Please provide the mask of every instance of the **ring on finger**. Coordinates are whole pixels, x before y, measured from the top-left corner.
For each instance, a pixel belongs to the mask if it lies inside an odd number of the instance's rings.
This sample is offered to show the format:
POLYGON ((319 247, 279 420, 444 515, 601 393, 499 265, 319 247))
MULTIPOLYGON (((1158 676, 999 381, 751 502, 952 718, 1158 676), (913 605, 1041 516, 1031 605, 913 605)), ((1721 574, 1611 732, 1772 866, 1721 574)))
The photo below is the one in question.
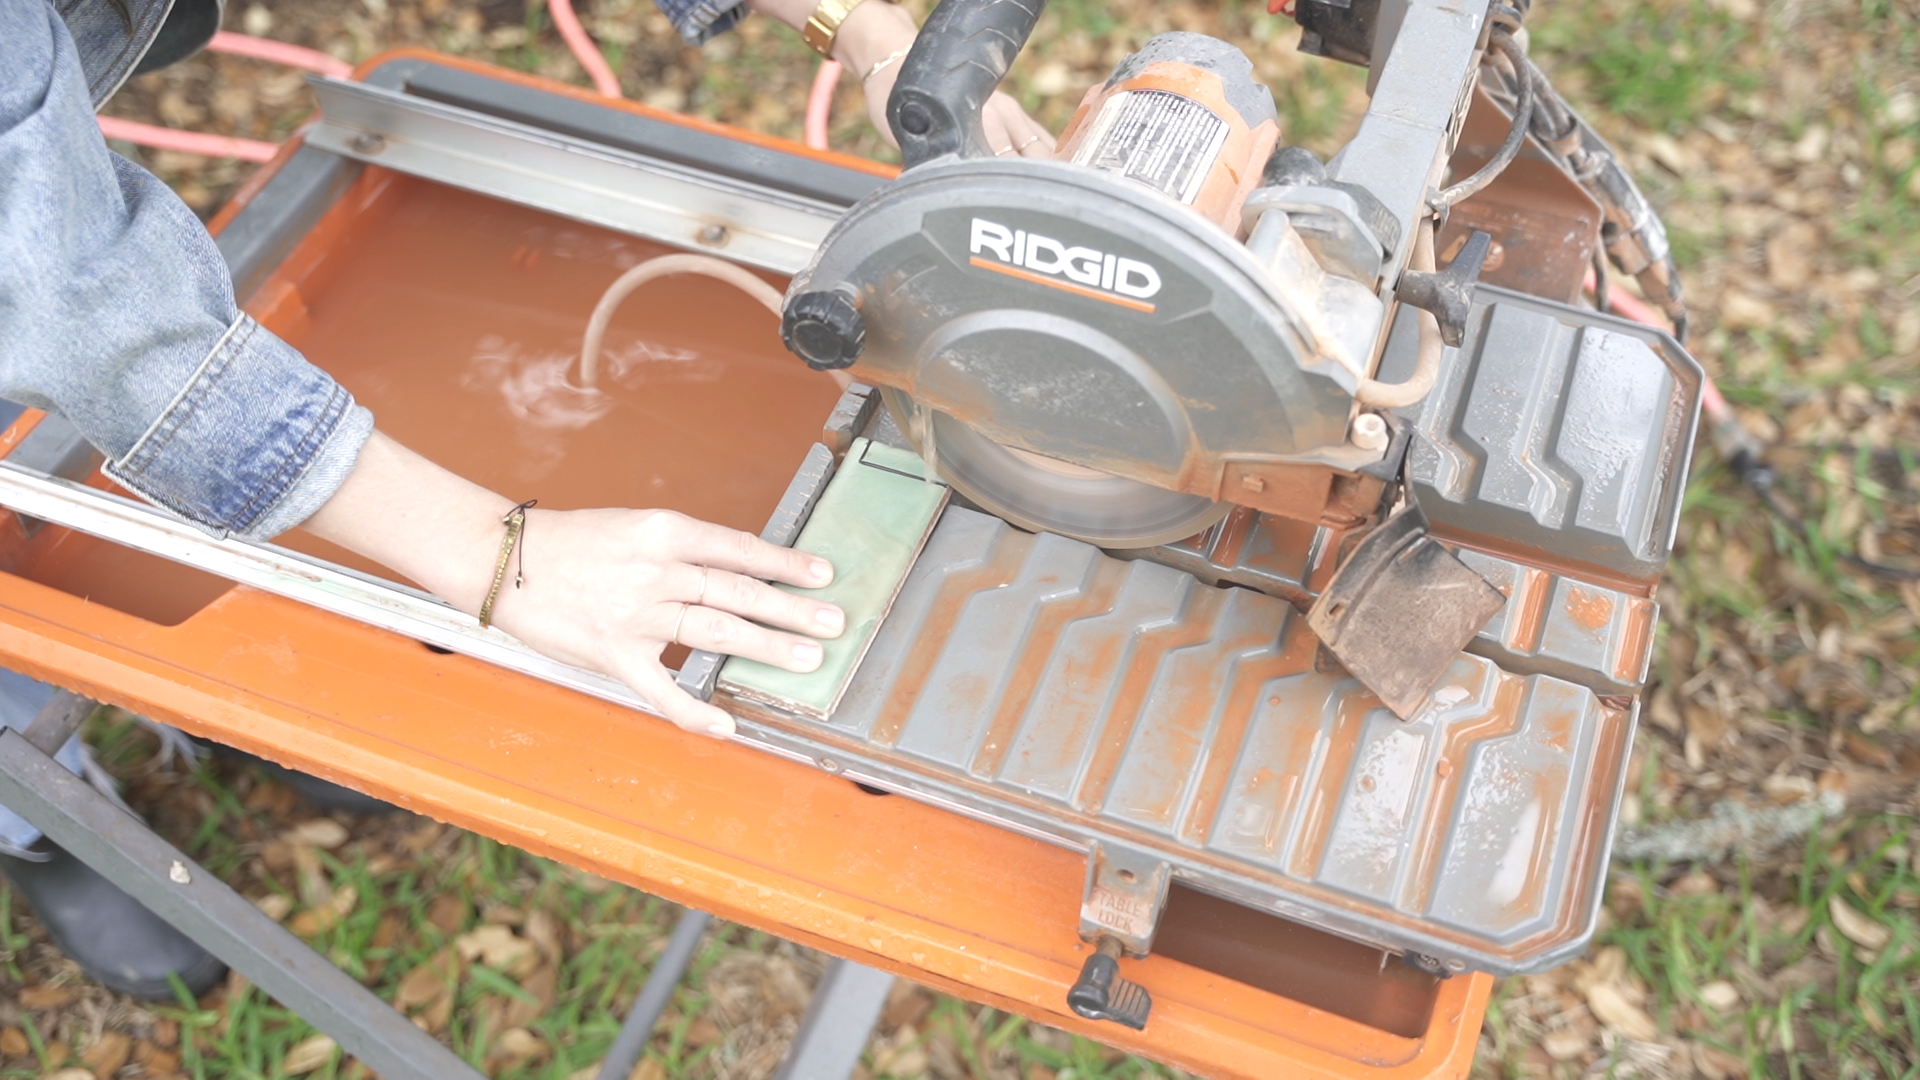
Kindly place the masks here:
POLYGON ((702 572, 698 594, 693 603, 694 607, 703 605, 708 586, 711 570, 711 566, 701 566, 702 572))
POLYGON ((673 631, 669 640, 675 644, 684 644, 680 639, 680 635, 688 610, 692 605, 681 603, 681 609, 676 618, 673 631))
POLYGON ((1041 137, 1039 134, 1034 134, 1017 148, 1022 151, 1027 147, 1036 142, 1040 141, 1041 137))

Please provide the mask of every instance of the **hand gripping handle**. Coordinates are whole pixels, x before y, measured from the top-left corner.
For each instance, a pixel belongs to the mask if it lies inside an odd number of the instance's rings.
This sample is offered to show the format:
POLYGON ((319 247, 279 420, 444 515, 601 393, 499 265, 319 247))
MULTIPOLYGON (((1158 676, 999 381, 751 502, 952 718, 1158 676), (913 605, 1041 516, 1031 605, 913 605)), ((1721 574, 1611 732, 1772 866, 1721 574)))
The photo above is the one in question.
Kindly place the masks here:
POLYGON ((1047 0, 943 0, 931 14, 904 61, 888 103, 887 116, 907 169, 940 156, 956 154, 966 157, 991 156, 982 125, 982 109, 1021 51, 1047 0))

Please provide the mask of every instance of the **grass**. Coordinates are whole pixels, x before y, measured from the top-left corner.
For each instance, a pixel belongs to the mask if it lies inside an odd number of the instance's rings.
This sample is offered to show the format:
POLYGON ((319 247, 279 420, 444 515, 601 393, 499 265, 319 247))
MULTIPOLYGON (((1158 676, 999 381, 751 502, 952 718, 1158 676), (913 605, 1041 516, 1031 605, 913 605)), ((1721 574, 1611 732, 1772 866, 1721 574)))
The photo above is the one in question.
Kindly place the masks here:
POLYGON ((1910 857, 1888 859, 1889 851, 1907 852, 1913 823, 1906 819, 1874 818, 1837 823, 1815 834, 1806 847, 1799 875, 1782 882, 1795 909, 1812 914, 1802 925, 1767 924, 1756 915, 1754 871, 1744 859, 1730 874, 1734 888, 1682 894, 1661 885, 1662 868, 1643 866, 1631 870, 1643 916, 1602 935, 1601 943, 1623 948, 1635 973, 1654 988, 1659 1013, 1676 1026, 1701 1030, 1704 1042, 1743 1058, 1754 1075, 1806 1075, 1834 1061, 1858 1067, 1872 1062, 1885 1076, 1907 1074, 1920 1023, 1910 979, 1920 971, 1920 946, 1909 908, 1920 896, 1910 857), (1889 931, 1891 941, 1874 951, 1849 941, 1830 913, 1835 902, 1847 905, 1889 931), (1764 969, 1789 970, 1808 961, 1834 966, 1834 982, 1793 986, 1771 985, 1757 974, 1764 969), (1743 1007, 1717 1012, 1701 991, 1713 980, 1732 980, 1744 996, 1743 1007))
MULTIPOLYGON (((1914 839, 1911 819, 1875 817, 1834 823, 1811 838, 1797 873, 1770 877, 1748 861, 1676 877, 1668 866, 1646 865, 1617 868, 1610 907, 1614 923, 1596 939, 1596 955, 1619 949, 1631 981, 1645 990, 1645 1009, 1665 1029, 1683 1034, 1759 1078, 1837 1075, 1911 1076, 1920 1039, 1920 1001, 1916 1001, 1915 976, 1920 973, 1920 935, 1911 913, 1920 893, 1908 844, 1914 839), (1889 935, 1886 944, 1871 950, 1848 939, 1831 915, 1832 903, 1843 903, 1889 935)), ((1515 1029, 1507 1014, 1524 980, 1505 982, 1489 1013, 1488 1026, 1494 1035, 1481 1071, 1495 1075, 1529 1048, 1536 1033, 1515 1029)))
MULTIPOLYGON (((1920 882, 1915 876, 1913 819, 1872 813, 1870 805, 1782 852, 1742 853, 1729 864, 1616 866, 1605 924, 1586 962, 1546 976, 1504 981, 1490 1011, 1478 1073, 1485 1076, 1744 1075, 1756 1077, 1920 1076, 1920 882), (1592 1023, 1577 985, 1614 949, 1669 1055, 1653 1066, 1619 1030, 1598 1032, 1601 1054, 1556 1058, 1544 1049, 1556 1025, 1592 1023), (1887 943, 1871 950, 1850 940, 1834 917, 1836 902, 1886 935, 1887 943)), ((1656 131, 1715 154, 1701 124, 1747 117, 1735 137, 1784 147, 1820 123, 1834 136, 1826 159, 1769 177, 1774 190, 1800 183, 1842 196, 1812 218, 1825 226, 1829 264, 1877 269, 1883 281, 1901 282, 1920 270, 1912 161, 1887 165, 1886 149, 1914 136, 1915 122, 1879 122, 1896 92, 1910 92, 1920 38, 1920 9, 1876 3, 1856 16, 1786 7, 1688 2, 1610 3, 1536 8, 1536 52, 1594 120, 1631 150, 1636 136, 1656 131), (1811 86, 1838 67, 1833 96, 1770 97, 1790 68, 1811 86)), ((1803 534, 1771 518, 1709 453, 1697 459, 1685 503, 1682 540, 1662 595, 1670 620, 1656 648, 1656 681, 1675 691, 1792 660, 1807 669, 1827 626, 1855 635, 1905 618, 1901 593, 1848 567, 1863 520, 1911 528, 1912 494, 1886 478, 1913 474, 1910 460, 1883 468, 1862 442, 1852 451, 1803 453, 1782 471, 1783 492, 1814 527, 1803 534)), ((1793 410, 1826 409, 1866 388, 1868 414, 1904 408, 1919 373, 1912 348, 1896 349, 1890 329, 1902 313, 1898 298, 1823 300, 1741 284, 1771 296, 1788 317, 1773 326, 1714 330, 1715 310, 1705 306, 1700 352, 1735 402, 1785 421, 1793 410)), ((1836 658, 1871 690, 1866 702, 1847 706, 1791 693, 1736 711, 1733 741, 1706 755, 1712 786, 1702 788, 1678 754, 1680 737, 1643 724, 1631 788, 1651 825, 1700 815, 1713 800, 1767 777, 1855 768, 1830 747, 1863 735, 1864 718, 1888 703, 1896 714, 1920 700, 1920 636, 1909 627, 1884 636, 1880 654, 1836 658)), ((1765 273, 1758 249, 1713 225, 1672 228, 1687 284, 1765 273)), ((1669 178, 1642 170, 1642 180, 1662 206, 1709 210, 1741 200, 1750 176, 1669 178)), ((1896 727, 1885 736, 1910 746, 1910 732, 1896 727)))
POLYGON ((1717 109, 1760 83, 1762 75, 1740 59, 1749 37, 1745 24, 1701 0, 1657 0, 1651 3, 1626 3, 1604 0, 1576 11, 1569 5, 1544 6, 1529 26, 1540 49, 1584 68, 1588 99, 1606 112, 1662 131, 1680 131, 1707 109, 1717 109))

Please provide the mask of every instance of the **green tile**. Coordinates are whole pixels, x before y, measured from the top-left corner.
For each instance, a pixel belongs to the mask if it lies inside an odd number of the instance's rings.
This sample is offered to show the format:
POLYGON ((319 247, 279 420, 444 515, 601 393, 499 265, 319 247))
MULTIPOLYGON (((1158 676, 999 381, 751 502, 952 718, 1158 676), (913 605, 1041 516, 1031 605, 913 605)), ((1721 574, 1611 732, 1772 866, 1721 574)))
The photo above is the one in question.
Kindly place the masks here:
POLYGON ((795 548, 827 558, 835 567, 836 579, 823 589, 779 588, 837 603, 847 614, 847 630, 838 638, 824 642, 823 664, 812 673, 793 673, 742 658, 730 658, 721 669, 719 687, 733 694, 821 720, 829 717, 883 620, 946 501, 948 488, 922 480, 926 469, 918 455, 861 440, 855 440, 798 537, 795 548))

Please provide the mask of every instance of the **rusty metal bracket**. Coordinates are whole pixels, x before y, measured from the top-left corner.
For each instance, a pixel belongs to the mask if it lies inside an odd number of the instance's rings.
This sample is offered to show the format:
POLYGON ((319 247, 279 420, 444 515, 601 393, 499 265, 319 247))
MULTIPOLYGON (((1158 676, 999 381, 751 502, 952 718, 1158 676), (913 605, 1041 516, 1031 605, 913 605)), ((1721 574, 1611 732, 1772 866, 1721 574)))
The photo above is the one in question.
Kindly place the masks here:
POLYGON ((1426 518, 1415 505, 1408 505, 1361 541, 1308 612, 1308 625, 1354 677, 1380 697, 1383 703, 1403 720, 1412 717, 1457 655, 1505 604, 1501 593, 1429 534, 1426 518))
POLYGON ((1143 957, 1150 952, 1154 934, 1166 901, 1171 874, 1170 865, 1159 856, 1097 841, 1093 842, 1089 853, 1087 877, 1079 922, 1079 935, 1091 943, 1108 936, 1119 941, 1130 955, 1143 957))
POLYGON ((1144 1028, 1153 1002, 1145 989, 1119 975, 1119 959, 1123 954, 1146 957, 1165 906, 1171 878, 1171 864, 1155 855, 1097 841, 1090 846, 1086 884, 1079 922, 1079 935, 1096 946, 1096 953, 1089 957, 1067 997, 1071 1008, 1085 1018, 1115 1022, 1137 1030, 1144 1028))

